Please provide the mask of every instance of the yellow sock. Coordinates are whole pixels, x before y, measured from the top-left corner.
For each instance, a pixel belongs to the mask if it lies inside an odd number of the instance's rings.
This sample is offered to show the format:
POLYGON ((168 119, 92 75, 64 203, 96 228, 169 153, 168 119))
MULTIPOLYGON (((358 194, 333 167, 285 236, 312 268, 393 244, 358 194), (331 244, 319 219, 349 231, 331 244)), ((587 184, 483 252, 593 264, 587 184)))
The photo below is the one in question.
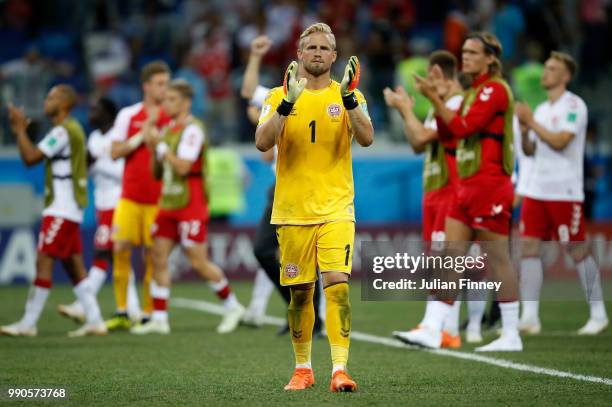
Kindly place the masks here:
POLYGON ((348 359, 350 340, 351 318, 351 312, 349 298, 349 289, 347 281, 330 285, 324 289, 326 300, 326 327, 331 350, 331 357, 334 368, 341 366, 346 367, 348 359))
POLYGON ((288 308, 288 318, 292 343, 296 361, 296 365, 306 365, 311 363, 311 354, 312 336, 315 317, 313 300, 314 292, 314 286, 307 289, 291 289, 291 301, 288 308))
POLYGON ((153 309, 153 302, 150 290, 151 283, 153 275, 153 266, 151 253, 149 249, 145 251, 145 273, 143 283, 143 313, 148 316, 152 315, 153 309))
POLYGON ((113 252, 113 282, 116 304, 118 312, 126 312, 127 308, 127 295, 129 279, 129 275, 131 270, 131 250, 129 249, 117 252, 113 252))

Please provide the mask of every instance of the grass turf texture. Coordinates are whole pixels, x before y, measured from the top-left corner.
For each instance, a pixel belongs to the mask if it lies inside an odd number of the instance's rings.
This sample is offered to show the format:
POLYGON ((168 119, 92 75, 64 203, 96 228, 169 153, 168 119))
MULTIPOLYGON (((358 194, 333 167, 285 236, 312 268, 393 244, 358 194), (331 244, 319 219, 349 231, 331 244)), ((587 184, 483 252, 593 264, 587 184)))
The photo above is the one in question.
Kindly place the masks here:
MULTIPOLYGON (((300 393, 282 391, 292 372, 293 358, 289 337, 276 337, 277 327, 268 326, 258 329, 242 327, 228 336, 214 333, 220 317, 194 310, 171 307, 172 334, 168 336, 153 335, 138 337, 122 332, 99 338, 67 339, 64 334, 77 326, 56 313, 56 305, 74 300, 69 286, 55 286, 40 320, 38 338, 16 338, 0 337, 0 404, 8 403, 7 388, 66 388, 69 395, 66 400, 31 401, 25 404, 116 405, 134 404, 141 405, 180 404, 185 405, 259 405, 284 404, 311 405, 349 401, 353 405, 425 404, 430 405, 518 404, 565 405, 610 405, 612 386, 507 369, 467 360, 460 360, 416 350, 394 348, 352 340, 349 370, 360 387, 355 394, 333 394, 328 391, 331 365, 327 340, 319 339, 312 344, 316 386, 300 393)), ((597 337, 562 336, 559 332, 573 332, 586 321, 587 309, 585 302, 545 302, 540 306, 545 335, 538 337, 524 337, 525 352, 521 353, 486 355, 507 360, 588 375, 612 378, 612 334, 610 330, 597 337)), ((352 284, 353 330, 387 337, 392 330, 412 328, 421 318, 424 304, 420 302, 361 302, 358 284, 352 284)), ((28 287, 0 287, 2 302, 0 324, 12 323, 22 315, 28 287)), ((218 302, 203 283, 182 283, 173 287, 172 296, 218 302)), ((107 317, 113 311, 112 287, 106 285, 100 293, 101 306, 107 317)), ((234 288, 243 303, 249 303, 251 284, 235 283, 234 288)), ((268 310, 271 315, 282 315, 284 307, 275 293, 268 310)), ((489 332, 484 341, 492 340, 494 335, 489 332)), ((471 351, 474 347, 464 346, 461 351, 471 351)))

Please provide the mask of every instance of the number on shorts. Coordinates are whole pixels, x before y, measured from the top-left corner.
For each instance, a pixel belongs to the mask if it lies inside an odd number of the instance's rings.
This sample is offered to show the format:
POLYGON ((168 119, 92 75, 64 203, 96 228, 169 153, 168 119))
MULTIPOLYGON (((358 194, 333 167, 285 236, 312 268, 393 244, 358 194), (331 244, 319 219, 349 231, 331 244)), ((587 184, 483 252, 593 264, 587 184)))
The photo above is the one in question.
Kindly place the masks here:
POLYGON ((100 245, 105 245, 109 242, 111 234, 110 226, 106 225, 100 225, 97 229, 95 235, 95 239, 97 244, 100 245))
POLYGON ((54 218, 46 232, 43 236, 44 240, 44 244, 49 245, 53 243, 63 223, 63 219, 61 218, 54 218))
POLYGON ((200 221, 186 221, 182 222, 179 222, 179 233, 182 240, 189 240, 189 236, 194 236, 194 237, 198 235, 200 231, 201 223, 200 221))
POLYGON ((348 266, 350 253, 350 244, 347 244, 345 247, 346 254, 345 261, 345 266, 348 266))
POLYGON ((568 242, 570 241, 569 230, 568 226, 566 225, 559 225, 558 229, 559 241, 562 242, 568 242))

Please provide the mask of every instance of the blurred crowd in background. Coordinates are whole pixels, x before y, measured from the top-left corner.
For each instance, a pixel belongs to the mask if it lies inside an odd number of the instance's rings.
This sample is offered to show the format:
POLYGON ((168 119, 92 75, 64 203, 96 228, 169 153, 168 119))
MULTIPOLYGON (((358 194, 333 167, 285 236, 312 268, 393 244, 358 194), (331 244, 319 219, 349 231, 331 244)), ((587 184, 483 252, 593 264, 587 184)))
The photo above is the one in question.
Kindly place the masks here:
MULTIPOLYGON (((168 62, 177 76, 187 79, 196 89, 194 112, 206 121, 214 144, 253 141, 253 132, 244 113, 245 102, 239 96, 241 77, 248 57, 250 41, 259 34, 267 34, 275 44, 263 61, 262 83, 270 87, 280 84, 286 64, 295 57, 296 40, 305 27, 316 21, 328 22, 336 35, 339 57, 334 67, 336 77, 340 77, 347 57, 354 54, 360 57, 363 75, 360 87, 368 99, 370 112, 379 136, 397 141, 403 140, 401 131, 393 127, 382 96, 384 86, 401 84, 410 88, 412 71, 423 70, 423 57, 434 49, 445 48, 459 56, 463 37, 472 30, 490 30, 502 41, 504 69, 520 98, 536 102, 544 96, 538 84, 543 61, 551 50, 563 50, 577 57, 581 64, 580 74, 574 86, 590 103, 592 122, 604 121, 609 104, 604 96, 601 104, 597 104, 598 88, 612 89, 610 78, 611 53, 606 52, 606 45, 611 43, 612 31, 607 23, 612 11, 612 2, 602 0, 310 0, 0 0, 0 89, 3 105, 9 101, 22 106, 35 121, 30 133, 36 140, 45 126, 41 103, 48 88, 58 82, 69 83, 77 88, 82 98, 76 116, 84 120, 90 101, 101 95, 108 95, 121 107, 140 100, 139 68, 151 60, 162 59, 168 62)), ((1 144, 13 144, 12 137, 7 133, 5 116, 1 144)))

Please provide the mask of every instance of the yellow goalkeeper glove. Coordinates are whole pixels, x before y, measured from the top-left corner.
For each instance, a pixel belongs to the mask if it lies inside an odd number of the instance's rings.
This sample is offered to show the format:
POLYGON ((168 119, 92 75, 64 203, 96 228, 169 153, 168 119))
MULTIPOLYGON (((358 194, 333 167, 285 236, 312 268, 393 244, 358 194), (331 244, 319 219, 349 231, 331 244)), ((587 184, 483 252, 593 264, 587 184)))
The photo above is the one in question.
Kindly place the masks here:
POLYGON ((288 116, 297 100, 305 88, 307 82, 307 78, 301 78, 298 82, 297 77, 297 73, 298 65, 296 61, 292 61, 286 70, 283 83, 283 88, 285 96, 277 109, 278 113, 283 116, 288 116))
POLYGON ((347 64, 341 84, 341 94, 344 106, 348 110, 352 110, 358 106, 358 102, 354 92, 359 82, 360 76, 360 66, 358 58, 355 56, 351 56, 347 64))

